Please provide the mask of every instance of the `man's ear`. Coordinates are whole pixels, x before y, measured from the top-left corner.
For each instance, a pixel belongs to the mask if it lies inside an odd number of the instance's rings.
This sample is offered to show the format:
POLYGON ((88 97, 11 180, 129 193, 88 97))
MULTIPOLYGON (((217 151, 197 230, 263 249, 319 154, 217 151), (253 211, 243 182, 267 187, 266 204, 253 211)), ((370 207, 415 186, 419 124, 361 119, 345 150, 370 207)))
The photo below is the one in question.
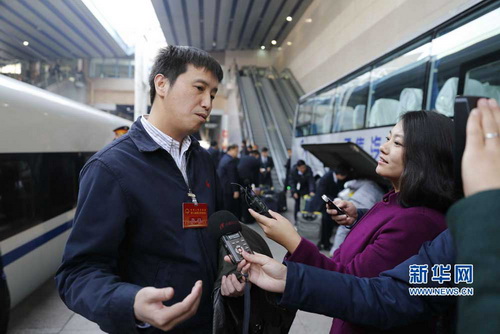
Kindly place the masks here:
POLYGON ((154 79, 156 94, 160 96, 161 97, 165 97, 167 93, 170 86, 168 80, 165 76, 161 74, 157 74, 154 79))

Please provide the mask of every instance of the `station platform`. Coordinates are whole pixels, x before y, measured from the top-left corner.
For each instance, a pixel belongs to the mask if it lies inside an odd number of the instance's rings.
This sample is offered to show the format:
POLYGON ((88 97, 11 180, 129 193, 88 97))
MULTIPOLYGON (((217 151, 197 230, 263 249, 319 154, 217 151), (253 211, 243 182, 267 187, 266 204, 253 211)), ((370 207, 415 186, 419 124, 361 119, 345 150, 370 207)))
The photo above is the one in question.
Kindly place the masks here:
MULTIPOLYGON (((36 291, 17 306, 11 312, 11 317, 9 327, 7 334, 96 334, 104 333, 96 324, 69 310, 64 304, 57 293, 54 280, 50 279, 36 291)), ((321 315, 298 311, 291 329, 289 333, 294 334, 301 334, 328 333, 331 325, 331 318, 321 315)), ((256 223, 249 226, 263 236, 271 249, 274 258, 280 261, 282 260, 286 252, 284 248, 270 239, 266 238, 261 228, 256 223)), ((293 221, 293 208, 294 202, 292 198, 287 199, 288 211, 283 214, 288 219, 293 221)))

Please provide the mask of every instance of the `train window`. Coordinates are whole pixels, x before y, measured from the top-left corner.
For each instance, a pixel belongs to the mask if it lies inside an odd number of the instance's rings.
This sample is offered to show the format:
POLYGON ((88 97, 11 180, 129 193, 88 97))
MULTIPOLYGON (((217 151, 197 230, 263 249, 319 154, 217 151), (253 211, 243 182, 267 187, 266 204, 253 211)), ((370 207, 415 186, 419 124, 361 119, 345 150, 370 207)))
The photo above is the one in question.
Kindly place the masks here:
POLYGON ((21 229, 35 219, 36 211, 35 189, 32 170, 28 162, 23 159, 8 158, 0 160, 0 241, 3 236, 12 234, 21 229))
POLYGON ((314 99, 313 118, 311 124, 311 135, 320 134, 325 134, 330 132, 332 122, 333 110, 333 103, 334 99, 335 89, 330 90, 321 94, 314 99))
POLYGON ((81 169, 92 153, 21 153, 17 154, 0 154, 0 241, 44 221, 48 220, 73 209, 76 205, 78 186, 78 176, 81 169))
POLYGON ((466 74, 464 89, 464 95, 481 96, 493 98, 500 102, 500 60, 488 64, 477 67, 468 71, 466 74))
MULTIPOLYGON (((486 8, 438 32, 437 36, 432 43, 432 67, 429 91, 430 108, 448 116, 453 116, 454 99, 457 94, 460 67, 465 63, 471 62, 484 55, 497 53, 500 60, 500 8, 497 2, 493 7, 486 8)), ((478 69, 469 77, 464 88, 469 94, 484 95, 483 84, 495 85, 491 80, 486 78, 484 73, 478 69)), ((495 72, 489 73, 492 77, 495 72)))
POLYGON ((296 125, 296 132, 295 137, 299 137, 311 135, 311 123, 314 104, 314 99, 308 99, 303 103, 299 105, 297 118, 296 125))
POLYGON ((365 122, 365 113, 368 100, 369 83, 370 77, 370 72, 366 72, 340 85, 337 90, 337 96, 334 111, 335 115, 332 130, 334 132, 344 131, 358 129, 362 128, 365 122))
POLYGON ((371 81, 370 98, 371 104, 366 122, 367 126, 371 127, 395 124, 400 116, 407 111, 418 110, 422 109, 426 69, 427 64, 430 60, 430 37, 419 41, 416 45, 413 45, 398 53, 373 69, 371 73, 371 81))

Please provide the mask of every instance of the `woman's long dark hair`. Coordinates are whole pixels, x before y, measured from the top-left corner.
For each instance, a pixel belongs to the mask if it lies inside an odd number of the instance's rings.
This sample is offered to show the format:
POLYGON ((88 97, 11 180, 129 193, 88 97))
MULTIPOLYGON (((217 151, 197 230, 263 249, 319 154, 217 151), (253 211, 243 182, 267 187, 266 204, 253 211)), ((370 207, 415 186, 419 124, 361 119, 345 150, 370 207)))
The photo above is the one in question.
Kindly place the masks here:
POLYGON ((400 179, 400 186, 399 203, 404 207, 424 206, 438 210, 444 213, 458 197, 453 178, 453 145, 454 137, 452 120, 445 116, 433 111, 413 111, 405 114, 401 117, 404 134, 404 170, 400 179))

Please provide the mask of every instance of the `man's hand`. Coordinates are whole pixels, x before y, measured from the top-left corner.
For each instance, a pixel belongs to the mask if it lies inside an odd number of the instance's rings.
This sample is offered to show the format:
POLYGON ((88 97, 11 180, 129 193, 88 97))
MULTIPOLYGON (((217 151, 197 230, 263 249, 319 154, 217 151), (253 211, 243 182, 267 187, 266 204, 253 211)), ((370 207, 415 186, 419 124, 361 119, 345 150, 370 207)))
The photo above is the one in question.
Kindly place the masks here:
POLYGON ((238 297, 243 295, 244 294, 245 286, 246 282, 240 282, 234 274, 232 274, 227 276, 227 277, 223 275, 222 277, 221 286, 221 293, 223 296, 234 297, 238 297))
POLYGON ((170 330, 179 323, 193 316, 197 310, 201 299, 202 289, 202 281, 197 281, 193 287, 191 292, 183 301, 170 306, 165 306, 163 302, 171 299, 174 295, 174 289, 170 287, 161 289, 150 287, 146 287, 138 291, 135 297, 134 306, 134 313, 137 320, 147 323, 162 330, 166 331, 170 330))
POLYGON ((297 193, 293 193, 293 197, 296 199, 300 198, 299 197, 299 194, 297 193))
POLYGON ((271 216, 276 219, 272 219, 258 213, 251 209, 249 209, 250 214, 254 217, 265 233, 267 237, 271 239, 285 247, 290 253, 293 253, 301 242, 301 238, 295 229, 291 222, 281 215, 271 210, 268 210, 271 216))
MULTIPOLYGON (((239 263, 238 268, 242 273, 248 273, 248 280, 254 284, 267 291, 281 293, 283 293, 285 289, 287 272, 287 267, 271 258, 261 254, 256 253, 254 254, 249 254, 243 251, 244 260, 239 263)), ((225 261, 230 261, 229 257, 225 257, 225 261)))
POLYGON ((233 197, 234 199, 238 199, 240 196, 240 195, 239 191, 235 191, 234 193, 233 191, 233 197))
POLYGON ((462 177, 465 196, 469 196, 482 191, 494 189, 500 189, 500 108, 494 99, 479 99, 477 108, 473 109, 468 119, 467 126, 466 144, 462 161, 462 177))
POLYGON ((340 225, 352 225, 356 221, 358 215, 356 206, 351 202, 337 199, 332 202, 347 213, 347 215, 341 214, 340 216, 336 209, 328 209, 326 210, 330 217, 340 225))

